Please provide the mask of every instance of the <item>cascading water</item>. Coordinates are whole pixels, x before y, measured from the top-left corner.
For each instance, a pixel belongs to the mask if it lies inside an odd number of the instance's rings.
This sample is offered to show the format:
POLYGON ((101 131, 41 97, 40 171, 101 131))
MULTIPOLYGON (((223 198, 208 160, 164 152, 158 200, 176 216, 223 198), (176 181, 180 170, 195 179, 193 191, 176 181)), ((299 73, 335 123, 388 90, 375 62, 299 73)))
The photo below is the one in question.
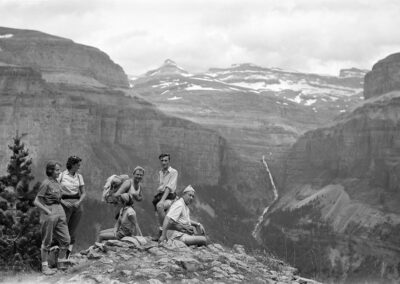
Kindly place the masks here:
POLYGON ((259 236, 258 236, 261 229, 261 224, 263 223, 264 219, 268 212, 270 207, 271 207, 278 198, 278 192, 273 179, 272 175, 270 171, 264 155, 262 157, 262 161, 264 165, 269 176, 270 181, 272 186, 274 195, 274 199, 271 204, 266 207, 258 219, 258 221, 252 233, 252 236, 257 240, 259 236))

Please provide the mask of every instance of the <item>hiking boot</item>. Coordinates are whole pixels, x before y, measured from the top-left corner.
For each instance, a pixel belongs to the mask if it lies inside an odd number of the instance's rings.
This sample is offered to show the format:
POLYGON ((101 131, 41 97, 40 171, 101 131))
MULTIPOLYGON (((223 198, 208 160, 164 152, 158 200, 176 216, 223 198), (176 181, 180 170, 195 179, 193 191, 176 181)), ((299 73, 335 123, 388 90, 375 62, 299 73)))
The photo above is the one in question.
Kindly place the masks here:
POLYGON ((69 258, 71 255, 72 251, 68 249, 66 252, 66 257, 64 258, 68 259, 69 259, 69 258))
POLYGON ((45 275, 52 275, 56 273, 57 271, 56 269, 52 269, 50 268, 46 265, 45 265, 43 266, 42 267, 42 273, 45 275))
POLYGON ((152 241, 158 241, 162 234, 162 230, 159 230, 157 235, 156 235, 152 237, 152 241))
POLYGON ((58 246, 52 246, 49 251, 49 257, 48 261, 49 265, 48 264, 49 268, 57 268, 57 264, 59 253, 60 250, 58 246))

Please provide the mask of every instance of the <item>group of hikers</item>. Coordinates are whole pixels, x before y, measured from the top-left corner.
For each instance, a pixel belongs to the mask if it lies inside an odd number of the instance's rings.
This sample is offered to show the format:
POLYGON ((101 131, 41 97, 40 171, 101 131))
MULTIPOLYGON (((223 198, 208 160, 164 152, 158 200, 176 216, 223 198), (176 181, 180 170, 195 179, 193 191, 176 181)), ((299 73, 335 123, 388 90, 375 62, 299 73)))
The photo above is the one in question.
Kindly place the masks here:
MULTIPOLYGON (((86 196, 85 185, 82 175, 78 173, 82 159, 76 156, 70 156, 67 161, 65 170, 61 172, 61 164, 55 161, 48 161, 45 171, 47 178, 42 182, 34 202, 41 212, 40 216, 42 243, 41 248, 42 272, 47 275, 55 274, 57 270, 49 265, 49 254, 54 250, 59 250, 60 261, 70 257, 76 238, 76 231, 82 216, 82 203, 86 196)), ((204 228, 201 224, 190 219, 190 212, 188 205, 192 203, 196 192, 190 184, 182 191, 181 198, 176 195, 178 171, 170 166, 171 155, 164 153, 159 156, 161 167, 159 174, 159 184, 152 202, 156 212, 158 226, 158 234, 151 239, 162 243, 169 239, 181 241, 188 245, 205 245, 207 241, 204 228)), ((145 171, 143 167, 138 166, 133 170, 132 177, 125 175, 118 176, 114 175, 107 179, 103 193, 103 200, 118 207, 117 222, 113 228, 100 231, 98 237, 99 242, 106 240, 120 239, 133 236, 142 236, 142 232, 133 206, 135 201, 143 201, 141 184, 145 171)))

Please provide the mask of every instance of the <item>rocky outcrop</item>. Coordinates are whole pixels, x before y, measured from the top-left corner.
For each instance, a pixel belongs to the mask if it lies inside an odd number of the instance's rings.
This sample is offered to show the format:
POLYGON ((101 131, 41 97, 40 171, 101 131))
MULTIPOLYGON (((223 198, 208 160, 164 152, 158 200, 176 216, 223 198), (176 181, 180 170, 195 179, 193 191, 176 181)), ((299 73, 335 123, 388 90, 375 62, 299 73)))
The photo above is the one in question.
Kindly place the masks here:
MULTIPOLYGON (((318 284, 318 282, 296 275, 296 269, 266 254, 251 255, 246 253, 242 245, 235 245, 233 249, 229 249, 218 244, 213 244, 203 247, 188 247, 183 243, 176 240, 168 242, 160 246, 148 238, 138 237, 128 237, 121 241, 114 240, 96 244, 78 254, 71 257, 75 265, 63 272, 59 272, 52 276, 43 276, 35 274, 27 275, 19 279, 20 283, 30 282, 53 283, 127 283, 135 282, 144 283, 265 283, 318 284)), ((6 282, 14 279, 5 277, 6 282)))
POLYGON ((374 65, 372 69, 365 77, 365 85, 364 96, 367 100, 372 97, 381 95, 394 90, 400 90, 400 53, 395 53, 379 61, 374 65))
POLYGON ((106 54, 95 48, 75 43, 71 40, 50 35, 36 31, 15 29, 0 27, 0 63, 10 65, 14 65, 28 67, 41 71, 48 80, 54 82, 74 82, 79 76, 84 83, 83 78, 89 78, 97 81, 101 84, 114 87, 128 87, 127 77, 121 67, 113 62, 106 54))

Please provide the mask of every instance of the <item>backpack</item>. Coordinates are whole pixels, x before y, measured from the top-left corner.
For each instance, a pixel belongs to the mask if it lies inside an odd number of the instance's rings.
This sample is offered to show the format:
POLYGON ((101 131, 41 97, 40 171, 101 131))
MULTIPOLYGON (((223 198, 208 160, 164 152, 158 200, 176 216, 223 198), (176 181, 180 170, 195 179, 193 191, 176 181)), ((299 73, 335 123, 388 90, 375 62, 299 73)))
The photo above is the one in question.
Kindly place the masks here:
POLYGON ((115 197, 113 196, 114 194, 125 181, 129 179, 128 175, 123 174, 121 175, 113 175, 107 178, 106 182, 103 188, 102 199, 103 202, 110 203, 116 203, 115 197))

